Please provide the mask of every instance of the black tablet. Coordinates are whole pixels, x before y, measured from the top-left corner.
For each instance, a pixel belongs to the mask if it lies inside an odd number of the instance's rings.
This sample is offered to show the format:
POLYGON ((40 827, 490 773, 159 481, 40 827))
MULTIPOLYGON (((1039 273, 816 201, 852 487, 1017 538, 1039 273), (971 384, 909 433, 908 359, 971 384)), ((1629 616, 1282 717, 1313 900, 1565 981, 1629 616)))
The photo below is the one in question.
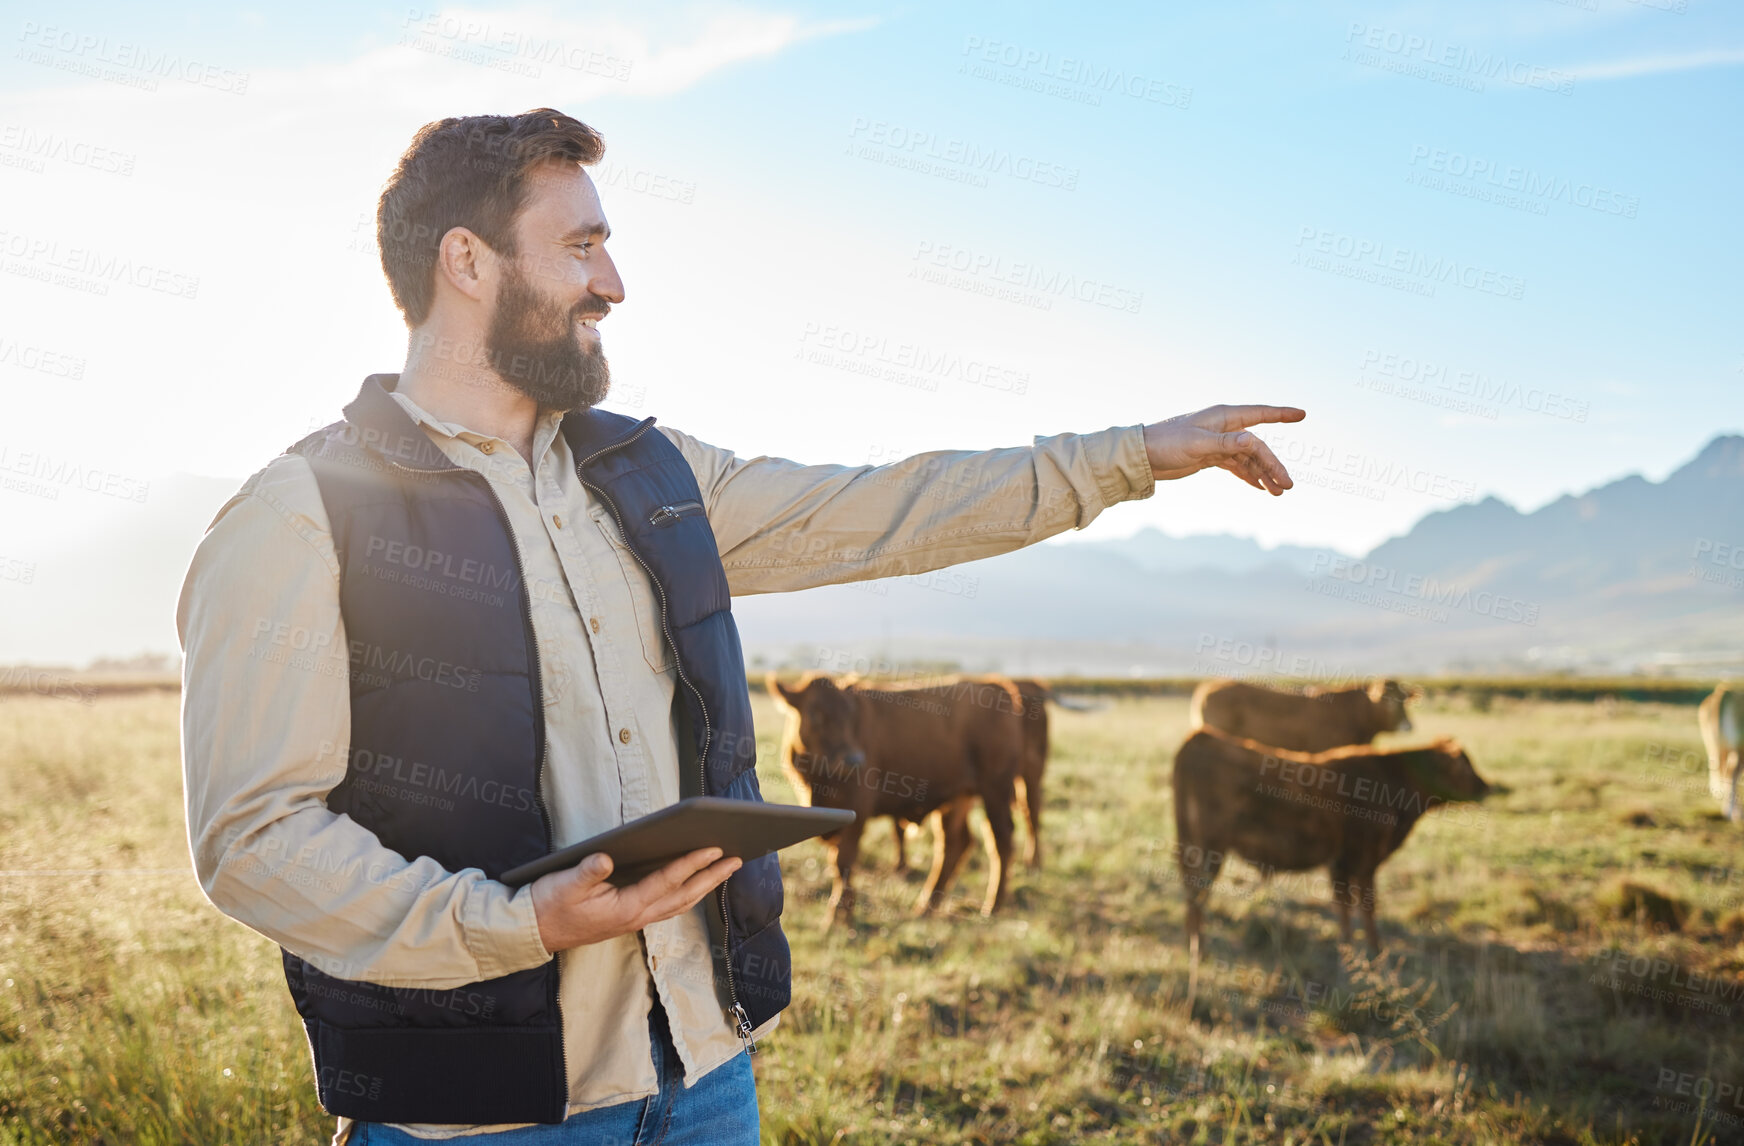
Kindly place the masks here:
POLYGON ((854 822, 855 812, 848 810, 774 804, 716 797, 693 797, 507 871, 498 880, 516 888, 552 872, 573 866, 591 854, 603 852, 613 860, 613 870, 606 880, 617 887, 632 884, 691 851, 711 846, 720 847, 725 856, 751 860, 819 835, 830 833, 854 822))

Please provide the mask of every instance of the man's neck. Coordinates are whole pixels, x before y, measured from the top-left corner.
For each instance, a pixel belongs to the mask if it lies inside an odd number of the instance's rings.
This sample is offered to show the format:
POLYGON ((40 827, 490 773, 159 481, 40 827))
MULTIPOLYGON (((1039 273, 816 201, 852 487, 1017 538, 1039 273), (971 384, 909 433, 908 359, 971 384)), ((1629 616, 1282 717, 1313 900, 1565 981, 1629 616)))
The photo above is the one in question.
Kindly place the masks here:
MULTIPOLYGON (((405 365, 395 389, 437 418, 507 442, 531 465, 534 436, 540 410, 535 401, 503 380, 491 367, 464 354, 438 352, 436 347, 479 346, 479 340, 468 341, 430 332, 413 333, 405 365)), ((483 359, 482 351, 474 357, 483 359)))

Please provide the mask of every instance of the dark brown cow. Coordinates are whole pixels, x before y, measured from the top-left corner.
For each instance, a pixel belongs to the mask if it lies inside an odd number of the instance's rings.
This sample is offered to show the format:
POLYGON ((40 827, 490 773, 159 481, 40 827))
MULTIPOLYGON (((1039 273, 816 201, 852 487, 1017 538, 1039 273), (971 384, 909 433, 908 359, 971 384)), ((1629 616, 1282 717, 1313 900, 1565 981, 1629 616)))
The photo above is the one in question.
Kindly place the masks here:
MULTIPOLYGON (((1049 720, 1046 704, 1054 695, 1044 682, 1029 678, 1012 679, 1021 698, 1024 736, 1024 755, 1022 771, 1017 779, 1015 808, 1021 808, 1029 829, 1026 857, 1027 867, 1038 872, 1042 866, 1041 838, 1042 782, 1050 747, 1049 720)), ((906 831, 909 821, 893 816, 897 872, 906 872, 906 831)), ((1006 678, 988 677, 981 679, 1001 684, 1006 678)))
POLYGON ((1413 730, 1404 704, 1415 695, 1391 679, 1371 681, 1367 686, 1325 691, 1310 686, 1299 695, 1233 680, 1213 680, 1200 683, 1190 704, 1190 723, 1193 728, 1209 727, 1231 735, 1295 751, 1317 752, 1343 746, 1369 744, 1378 733, 1413 730))
POLYGON ((1013 786, 1023 767, 1024 747, 1021 696, 1012 684, 964 680, 923 688, 877 689, 810 673, 791 689, 769 674, 769 693, 788 709, 781 754, 785 772, 809 804, 856 810, 856 822, 829 837, 835 878, 827 926, 837 921, 851 923, 854 901, 851 878, 865 822, 882 814, 918 822, 934 812, 935 855, 932 871, 916 905, 916 914, 924 914, 944 899, 970 844, 968 814, 977 796, 983 802, 988 828, 985 840, 991 872, 983 912, 991 915, 1005 900, 1011 858, 1013 786))
POLYGON ((1186 895, 1189 952, 1197 962, 1204 904, 1226 856, 1239 855, 1265 872, 1310 870, 1328 864, 1341 934, 1346 943, 1351 939, 1350 905, 1360 902, 1369 950, 1380 950, 1375 917, 1375 878, 1378 867, 1403 844, 1418 819, 1429 809, 1451 801, 1472 801, 1490 791, 1458 743, 1445 738, 1425 747, 1387 752, 1361 745, 1316 753, 1294 752, 1200 728, 1186 739, 1176 756, 1172 780, 1177 831, 1177 860, 1186 895))

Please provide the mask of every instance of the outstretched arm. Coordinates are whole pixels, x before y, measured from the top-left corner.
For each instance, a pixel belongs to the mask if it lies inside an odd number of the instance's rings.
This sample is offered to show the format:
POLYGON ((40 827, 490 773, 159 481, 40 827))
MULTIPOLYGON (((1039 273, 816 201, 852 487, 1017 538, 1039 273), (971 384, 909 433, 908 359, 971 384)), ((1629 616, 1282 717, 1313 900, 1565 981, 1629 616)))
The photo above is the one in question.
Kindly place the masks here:
POLYGON ((1256 487, 1278 493, 1292 484, 1282 464, 1246 426, 1302 419, 1303 411, 1285 407, 1221 406, 1150 425, 1119 427, 1095 433, 1040 436, 1029 446, 977 451, 932 451, 875 465, 807 465, 774 456, 745 459, 667 427, 660 428, 681 450, 695 471, 734 595, 797 590, 827 584, 919 573, 1024 547, 1071 528, 1083 528, 1111 504, 1150 496, 1156 483, 1215 466, 1229 469, 1256 487))

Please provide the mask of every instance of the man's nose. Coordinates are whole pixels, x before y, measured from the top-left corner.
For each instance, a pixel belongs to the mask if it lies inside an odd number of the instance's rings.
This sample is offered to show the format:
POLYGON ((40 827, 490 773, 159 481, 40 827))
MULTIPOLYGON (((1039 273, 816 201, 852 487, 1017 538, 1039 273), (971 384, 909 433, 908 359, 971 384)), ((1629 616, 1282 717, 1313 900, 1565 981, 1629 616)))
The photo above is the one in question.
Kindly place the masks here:
POLYGON ((610 255, 602 251, 599 269, 591 276, 587 285, 592 292, 614 304, 623 303, 625 296, 624 284, 610 255))

